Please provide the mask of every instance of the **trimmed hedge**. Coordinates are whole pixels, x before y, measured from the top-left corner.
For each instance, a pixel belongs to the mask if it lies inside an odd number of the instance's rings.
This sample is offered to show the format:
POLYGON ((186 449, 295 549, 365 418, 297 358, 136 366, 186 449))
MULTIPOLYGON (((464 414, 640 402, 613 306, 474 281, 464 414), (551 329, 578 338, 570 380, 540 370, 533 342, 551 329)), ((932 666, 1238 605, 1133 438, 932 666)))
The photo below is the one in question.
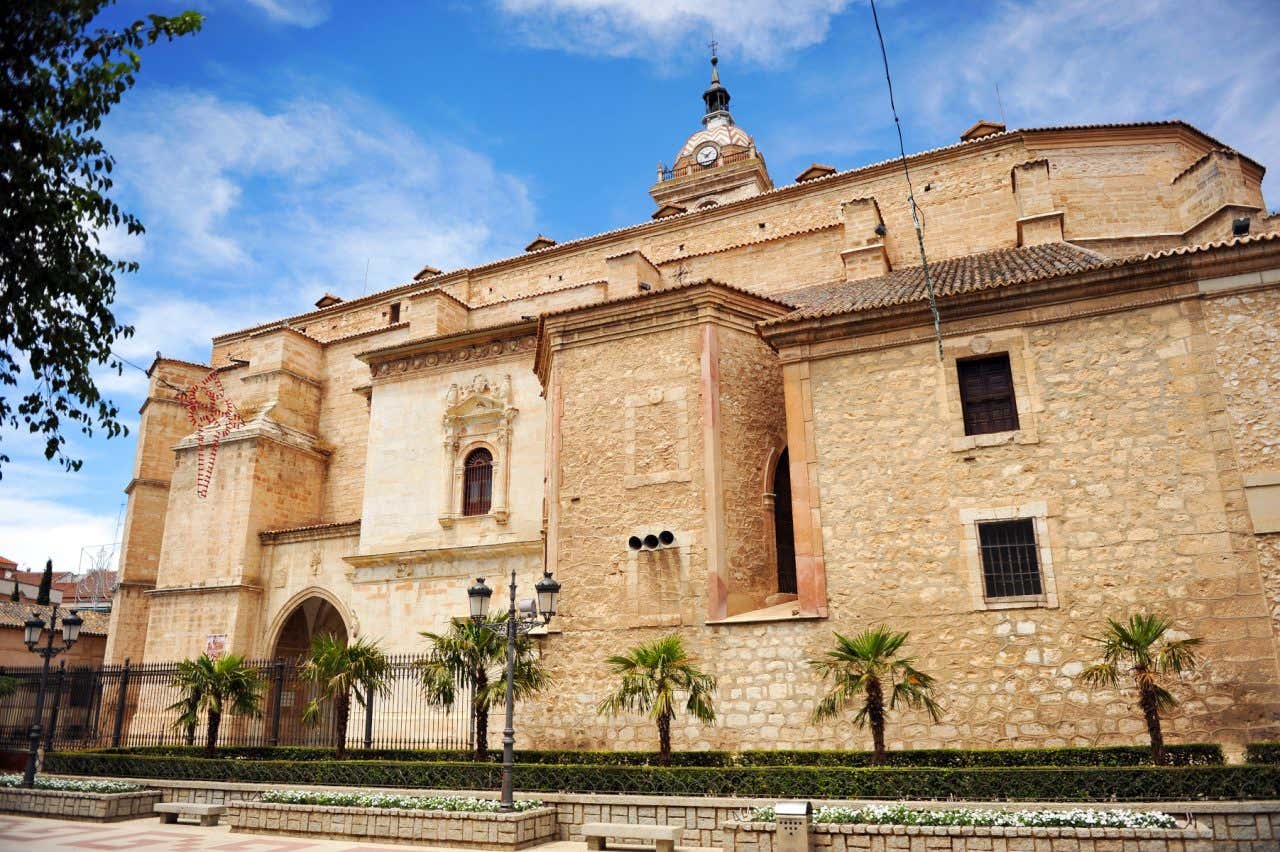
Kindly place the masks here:
POLYGON ((1259 742, 1246 745, 1246 761, 1251 764, 1280 764, 1280 742, 1259 742))
MULTIPOLYGON (((516 767, 515 788, 527 792, 619 793, 698 796, 1004 800, 1031 801, 1136 801, 1280 798, 1280 766, 1004 768, 670 767, 523 764, 516 767)), ((71 752, 46 755, 46 771, 66 774, 138 778, 466 790, 495 790, 500 782, 500 766, 487 763, 209 759, 113 753, 71 752)))
MULTIPOLYGON (((1074 767, 1101 766, 1138 766, 1152 763, 1150 748, 1134 746, 1123 747, 966 750, 941 749, 894 751, 888 752, 886 766, 952 768, 1043 766, 1074 767)), ((736 752, 714 751, 674 752, 673 766, 696 767, 809 766, 832 767, 870 767, 872 752, 842 751, 763 750, 736 752)), ((522 750, 516 752, 517 763, 554 765, 657 766, 656 752, 609 752, 522 750)), ((334 749, 307 747, 220 747, 220 757, 260 760, 321 760, 334 758, 334 749)), ((471 751, 353 749, 348 751, 349 759, 387 761, 473 762, 471 751)), ((1176 766, 1211 766, 1225 763, 1220 746, 1211 744, 1182 744, 1167 747, 1168 762, 1176 766)), ((103 752, 161 756, 200 757, 202 749, 196 746, 157 746, 107 750, 103 752)), ((488 754, 491 762, 501 762, 501 750, 495 749, 488 754)))

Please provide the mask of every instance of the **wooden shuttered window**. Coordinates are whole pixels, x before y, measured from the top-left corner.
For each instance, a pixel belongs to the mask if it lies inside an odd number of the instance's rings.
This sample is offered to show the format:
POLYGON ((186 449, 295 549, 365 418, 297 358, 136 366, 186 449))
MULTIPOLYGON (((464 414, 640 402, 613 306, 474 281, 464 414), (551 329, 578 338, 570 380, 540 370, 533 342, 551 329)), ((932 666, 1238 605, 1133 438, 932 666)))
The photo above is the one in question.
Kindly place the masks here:
POLYGON ((979 545, 983 570, 984 594, 987 599, 1037 597, 1044 593, 1038 555, 1034 519, 1026 518, 1016 520, 978 523, 979 545))
POLYGON ((488 514, 491 508, 492 498, 492 484, 493 462, 491 452, 484 448, 478 448, 467 454, 464 465, 463 500, 463 513, 468 516, 488 514))
POLYGON ((982 434, 1018 430, 1019 424, 1010 361, 1007 352, 994 356, 956 362, 966 435, 982 434))

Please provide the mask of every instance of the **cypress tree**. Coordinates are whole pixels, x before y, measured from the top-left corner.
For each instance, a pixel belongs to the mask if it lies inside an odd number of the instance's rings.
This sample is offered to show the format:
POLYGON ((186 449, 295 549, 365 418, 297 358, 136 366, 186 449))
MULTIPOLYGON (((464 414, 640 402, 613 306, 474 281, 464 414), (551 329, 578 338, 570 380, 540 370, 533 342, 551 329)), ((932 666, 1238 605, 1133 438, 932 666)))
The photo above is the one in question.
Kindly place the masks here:
POLYGON ((14 584, 10 598, 12 602, 20 602, 19 582, 15 573, 13 582, 14 584))
POLYGON ((50 597, 53 575, 52 560, 48 559, 39 585, 36 603, 39 605, 46 605, 50 604, 50 597))

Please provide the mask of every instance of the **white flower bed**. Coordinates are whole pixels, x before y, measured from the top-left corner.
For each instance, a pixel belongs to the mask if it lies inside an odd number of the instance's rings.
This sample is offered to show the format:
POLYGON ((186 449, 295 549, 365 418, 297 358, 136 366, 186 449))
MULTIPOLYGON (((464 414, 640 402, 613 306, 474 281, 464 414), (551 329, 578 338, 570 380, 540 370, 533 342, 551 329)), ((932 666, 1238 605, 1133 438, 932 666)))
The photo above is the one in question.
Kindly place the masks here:
MULTIPOLYGON (((111 794, 137 792, 145 789, 139 785, 125 782, 100 780, 81 780, 41 777, 36 777, 34 785, 34 789, 111 794)), ((0 775, 0 788, 18 788, 22 786, 23 776, 18 774, 0 775)))
MULTIPOLYGON (((387 808, 435 811, 486 813, 499 812, 500 804, 498 800, 450 796, 409 796, 377 793, 367 794, 291 790, 287 791, 267 791, 262 794, 261 801, 265 803, 342 806, 368 808, 387 808)), ((514 803, 515 812, 521 812, 541 807, 543 802, 535 800, 521 800, 514 803)))
MULTIPOLYGON (((934 826, 1028 827, 1119 828, 1174 828, 1176 823, 1173 817, 1162 812, 1121 809, 1102 810, 1078 809, 1053 811, 1045 810, 939 809, 935 810, 911 808, 901 804, 889 805, 871 805, 858 808, 823 806, 814 811, 814 824, 880 824, 934 826)), ((752 822, 777 822, 774 808, 759 808, 753 812, 752 822)))

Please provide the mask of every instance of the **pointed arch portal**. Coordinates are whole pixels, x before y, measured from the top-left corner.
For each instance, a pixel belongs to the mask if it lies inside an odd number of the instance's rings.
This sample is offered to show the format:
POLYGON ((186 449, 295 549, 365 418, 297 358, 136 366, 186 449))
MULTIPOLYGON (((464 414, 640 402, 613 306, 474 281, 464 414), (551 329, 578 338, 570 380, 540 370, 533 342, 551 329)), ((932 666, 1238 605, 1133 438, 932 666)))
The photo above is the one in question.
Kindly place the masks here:
POLYGON ((285 619, 273 648, 272 658, 293 658, 301 656, 309 651, 313 638, 319 635, 332 634, 346 642, 349 637, 345 622, 340 612, 327 600, 319 596, 310 596, 301 601, 285 619))

